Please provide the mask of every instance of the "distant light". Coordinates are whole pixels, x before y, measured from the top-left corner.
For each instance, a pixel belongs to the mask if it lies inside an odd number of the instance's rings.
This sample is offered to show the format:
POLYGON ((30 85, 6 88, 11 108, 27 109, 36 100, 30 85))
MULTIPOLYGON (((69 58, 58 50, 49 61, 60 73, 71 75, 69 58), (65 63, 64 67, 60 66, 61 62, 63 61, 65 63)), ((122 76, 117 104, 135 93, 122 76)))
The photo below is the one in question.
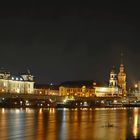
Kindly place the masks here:
POLYGON ((28 99, 27 101, 26 99, 26 103, 29 103, 28 99))
POLYGON ((94 82, 93 84, 95 87, 96 83, 96 82, 94 82))
POLYGON ((87 102, 84 102, 84 104, 87 104, 87 102))
POLYGON ((133 86, 136 88, 138 88, 138 85, 136 84, 133 86))
POLYGON ((26 102, 26 106, 29 106, 31 104, 27 103, 26 102))
POLYGON ((21 106, 23 102, 21 100, 20 102, 21 106))
POLYGON ((15 79, 18 80, 18 78, 15 79))
POLYGON ((14 77, 12 77, 12 80, 14 80, 14 77))
POLYGON ((20 112, 19 108, 18 110, 17 108, 15 111, 16 114, 19 114, 20 112))
POLYGON ((114 103, 117 103, 117 100, 114 100, 114 103))
POLYGON ((100 102, 104 104, 104 100, 103 100, 100 102))
POLYGON ((65 99, 62 101, 65 103, 68 101, 65 99))

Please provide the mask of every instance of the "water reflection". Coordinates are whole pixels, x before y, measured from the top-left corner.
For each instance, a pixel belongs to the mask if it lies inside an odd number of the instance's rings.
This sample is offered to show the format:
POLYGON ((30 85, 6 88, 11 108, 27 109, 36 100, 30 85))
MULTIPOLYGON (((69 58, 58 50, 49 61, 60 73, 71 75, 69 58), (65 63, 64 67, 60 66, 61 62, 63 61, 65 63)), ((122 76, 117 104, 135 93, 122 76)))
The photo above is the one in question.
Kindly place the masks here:
POLYGON ((133 124, 133 134, 135 138, 137 138, 138 132, 138 127, 139 123, 138 125, 139 119, 138 115, 139 111, 138 108, 136 108, 132 111, 134 112, 133 117, 134 117, 133 124))
POLYGON ((111 139, 112 140, 116 140, 120 139, 122 140, 129 139, 140 138, 140 125, 139 120, 140 110, 139 108, 129 109, 123 109, 125 108, 117 109, 97 109, 99 108, 93 109, 56 109, 52 108, 50 109, 35 109, 37 110, 26 108, 28 109, 8 109, 0 108, 0 139, 3 140, 7 139, 22 140, 60 140, 76 140, 76 139, 80 140, 95 139, 93 140, 100 139, 107 140, 111 139))

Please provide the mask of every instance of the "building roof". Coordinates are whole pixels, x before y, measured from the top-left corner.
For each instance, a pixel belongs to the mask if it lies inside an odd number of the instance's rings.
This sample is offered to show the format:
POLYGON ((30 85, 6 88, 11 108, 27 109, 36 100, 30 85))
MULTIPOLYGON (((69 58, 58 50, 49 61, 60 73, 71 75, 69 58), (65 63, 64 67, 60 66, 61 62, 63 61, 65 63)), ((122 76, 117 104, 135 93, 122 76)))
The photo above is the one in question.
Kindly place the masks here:
POLYGON ((9 79, 8 77, 9 80, 18 81, 24 81, 23 77, 19 75, 10 75, 9 79))
POLYGON ((54 85, 44 84, 35 84, 35 88, 38 89, 48 89, 55 90, 59 90, 59 86, 58 85, 54 85))
POLYGON ((72 88, 76 87, 74 88, 78 87, 81 88, 83 86, 89 87, 93 87, 93 83, 96 81, 67 81, 62 83, 61 82, 60 86, 69 87, 74 87, 72 88))

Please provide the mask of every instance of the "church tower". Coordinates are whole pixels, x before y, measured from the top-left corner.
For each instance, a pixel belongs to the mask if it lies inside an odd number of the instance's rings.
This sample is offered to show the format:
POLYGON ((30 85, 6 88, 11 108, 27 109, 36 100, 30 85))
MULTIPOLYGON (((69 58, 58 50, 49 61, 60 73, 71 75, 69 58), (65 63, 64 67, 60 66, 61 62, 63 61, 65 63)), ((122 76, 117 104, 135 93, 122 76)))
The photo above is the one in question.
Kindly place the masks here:
POLYGON ((109 87, 116 87, 118 85, 117 76, 116 72, 115 67, 113 67, 110 73, 109 87))
POLYGON ((118 75, 118 84, 119 86, 122 90, 122 95, 125 96, 126 96, 127 91, 126 90, 126 75, 123 62, 123 53, 121 53, 121 60, 120 69, 118 75))

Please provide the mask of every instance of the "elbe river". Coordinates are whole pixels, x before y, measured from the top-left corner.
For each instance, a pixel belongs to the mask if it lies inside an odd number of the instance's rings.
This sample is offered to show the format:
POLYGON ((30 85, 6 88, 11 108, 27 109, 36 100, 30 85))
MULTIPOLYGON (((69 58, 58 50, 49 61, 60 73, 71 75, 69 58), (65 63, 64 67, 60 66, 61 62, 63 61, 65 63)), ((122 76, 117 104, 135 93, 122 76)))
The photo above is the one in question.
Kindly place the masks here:
POLYGON ((140 139, 140 108, 106 108, 84 109, 56 109, 52 108, 48 109, 28 109, 30 108, 22 109, 12 109, 0 108, 0 140, 127 140, 140 139))

